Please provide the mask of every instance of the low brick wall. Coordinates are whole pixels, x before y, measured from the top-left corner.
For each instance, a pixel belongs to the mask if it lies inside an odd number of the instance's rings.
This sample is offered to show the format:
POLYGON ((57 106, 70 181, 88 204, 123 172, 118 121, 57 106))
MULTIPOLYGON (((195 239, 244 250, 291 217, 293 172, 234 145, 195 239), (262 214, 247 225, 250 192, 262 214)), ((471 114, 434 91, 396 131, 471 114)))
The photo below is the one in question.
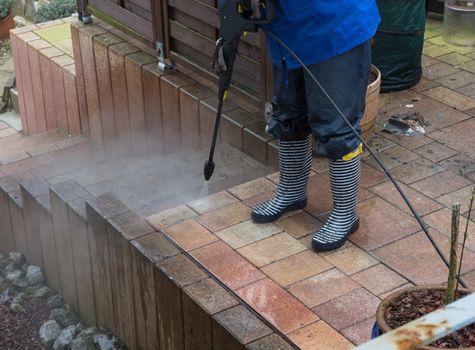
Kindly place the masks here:
POLYGON ((77 90, 75 64, 73 57, 61 50, 53 44, 41 38, 35 31, 71 22, 72 18, 14 29, 10 33, 19 101, 19 107, 24 135, 31 135, 59 128, 66 130, 71 135, 81 135, 80 109, 77 90))
POLYGON ((285 341, 236 298, 234 294, 222 286, 192 260, 187 253, 176 247, 162 232, 158 231, 129 209, 112 194, 105 194, 94 197, 72 180, 49 187, 41 178, 34 178, 22 183, 14 176, 0 177, 0 252, 19 251, 24 252, 28 260, 44 268, 50 284, 62 294, 67 303, 71 304, 89 325, 97 324, 107 327, 127 343, 130 349, 231 349, 292 349, 291 345, 285 341))
MULTIPOLYGON (((19 104, 24 134, 30 135, 58 128, 62 128, 72 135, 84 134, 106 149, 115 151, 121 154, 135 154, 147 152, 175 152, 181 150, 207 148, 211 142, 217 106, 217 93, 209 88, 210 84, 193 74, 187 74, 177 71, 164 74, 158 69, 157 60, 145 46, 97 19, 92 25, 84 25, 71 19, 65 19, 70 25, 71 54, 65 54, 61 45, 43 40, 37 33, 40 28, 36 25, 11 30, 11 38, 19 97, 19 104)), ((275 141, 265 133, 262 112, 242 101, 229 98, 225 104, 217 143, 229 143, 265 164, 277 166, 277 149, 275 141)), ((43 27, 65 25, 63 20, 45 23, 43 27)))

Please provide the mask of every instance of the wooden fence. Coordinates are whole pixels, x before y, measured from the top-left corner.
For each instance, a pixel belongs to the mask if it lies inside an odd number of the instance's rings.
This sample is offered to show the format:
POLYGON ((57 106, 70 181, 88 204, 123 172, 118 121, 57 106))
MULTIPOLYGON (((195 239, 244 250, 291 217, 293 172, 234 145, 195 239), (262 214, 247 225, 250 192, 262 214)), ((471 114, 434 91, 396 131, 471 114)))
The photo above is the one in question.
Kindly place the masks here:
MULTIPOLYGON (((211 58, 214 52, 215 42, 219 34, 219 23, 216 13, 216 0, 89 0, 89 9, 100 18, 128 32, 143 42, 152 50, 158 42, 162 44, 167 57, 187 68, 199 73, 204 77, 212 81, 216 79, 215 75, 210 68, 211 58)), ((262 107, 264 102, 270 100, 271 92, 269 63, 267 59, 263 35, 259 34, 249 34, 243 38, 239 48, 239 58, 236 63, 234 77, 233 91, 244 97, 254 105, 262 107)))

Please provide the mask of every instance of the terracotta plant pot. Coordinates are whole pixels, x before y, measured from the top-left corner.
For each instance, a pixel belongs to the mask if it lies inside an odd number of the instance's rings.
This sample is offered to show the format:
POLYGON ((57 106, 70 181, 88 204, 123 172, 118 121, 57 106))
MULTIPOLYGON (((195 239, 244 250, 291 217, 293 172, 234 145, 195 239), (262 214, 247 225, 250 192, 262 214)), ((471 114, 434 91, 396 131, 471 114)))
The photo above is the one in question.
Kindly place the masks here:
MULTIPOLYGON (((385 317, 386 310, 389 305, 393 304, 396 299, 402 294, 406 292, 414 291, 427 290, 441 290, 445 291, 447 287, 439 286, 417 286, 413 287, 410 287, 396 292, 390 295, 383 300, 379 306, 376 313, 376 322, 379 328, 382 333, 386 333, 392 330, 387 323, 385 317)), ((440 348, 429 346, 424 346, 418 349, 421 350, 440 350, 440 348)), ((459 289, 459 291, 469 294, 475 291, 464 289, 459 289)), ((475 347, 462 348, 464 349, 471 350, 475 350, 475 347)))
POLYGON ((10 10, 8 16, 1 20, 0 21, 0 40, 3 40, 9 38, 9 31, 15 27, 15 24, 13 18, 13 14, 10 10))
POLYGON ((372 64, 371 69, 372 73, 376 78, 372 83, 368 85, 366 96, 366 107, 364 116, 360 124, 361 128, 362 136, 365 141, 369 141, 369 140, 373 134, 374 130, 375 123, 378 112, 381 81, 381 74, 379 70, 372 64))

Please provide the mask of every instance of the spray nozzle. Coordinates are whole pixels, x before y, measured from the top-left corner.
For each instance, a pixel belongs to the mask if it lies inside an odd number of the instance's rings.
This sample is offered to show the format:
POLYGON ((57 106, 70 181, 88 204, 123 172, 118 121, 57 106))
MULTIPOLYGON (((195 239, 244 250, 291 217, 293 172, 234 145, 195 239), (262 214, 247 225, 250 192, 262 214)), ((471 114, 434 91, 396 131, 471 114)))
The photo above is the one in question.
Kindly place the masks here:
POLYGON ((204 164, 204 177, 206 181, 209 181, 213 174, 215 169, 215 163, 211 160, 207 160, 204 164))

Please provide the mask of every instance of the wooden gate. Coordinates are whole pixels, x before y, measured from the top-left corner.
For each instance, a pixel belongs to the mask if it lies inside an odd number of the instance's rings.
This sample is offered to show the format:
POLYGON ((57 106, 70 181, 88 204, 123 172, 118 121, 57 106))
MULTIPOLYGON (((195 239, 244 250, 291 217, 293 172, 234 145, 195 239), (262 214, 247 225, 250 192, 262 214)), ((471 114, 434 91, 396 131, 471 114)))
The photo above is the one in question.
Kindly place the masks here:
MULTIPOLYGON (((111 24, 121 26, 141 39, 151 47, 157 42, 163 43, 167 57, 186 67, 195 71, 215 82, 216 78, 210 67, 211 58, 214 52, 215 44, 218 34, 218 18, 216 14, 216 0, 88 0, 90 8, 96 13, 102 14, 102 19, 111 19, 111 24)), ((253 104, 262 106, 264 101, 270 100, 269 67, 262 34, 247 34, 240 43, 239 54, 235 67, 233 90, 244 96, 253 104)))

